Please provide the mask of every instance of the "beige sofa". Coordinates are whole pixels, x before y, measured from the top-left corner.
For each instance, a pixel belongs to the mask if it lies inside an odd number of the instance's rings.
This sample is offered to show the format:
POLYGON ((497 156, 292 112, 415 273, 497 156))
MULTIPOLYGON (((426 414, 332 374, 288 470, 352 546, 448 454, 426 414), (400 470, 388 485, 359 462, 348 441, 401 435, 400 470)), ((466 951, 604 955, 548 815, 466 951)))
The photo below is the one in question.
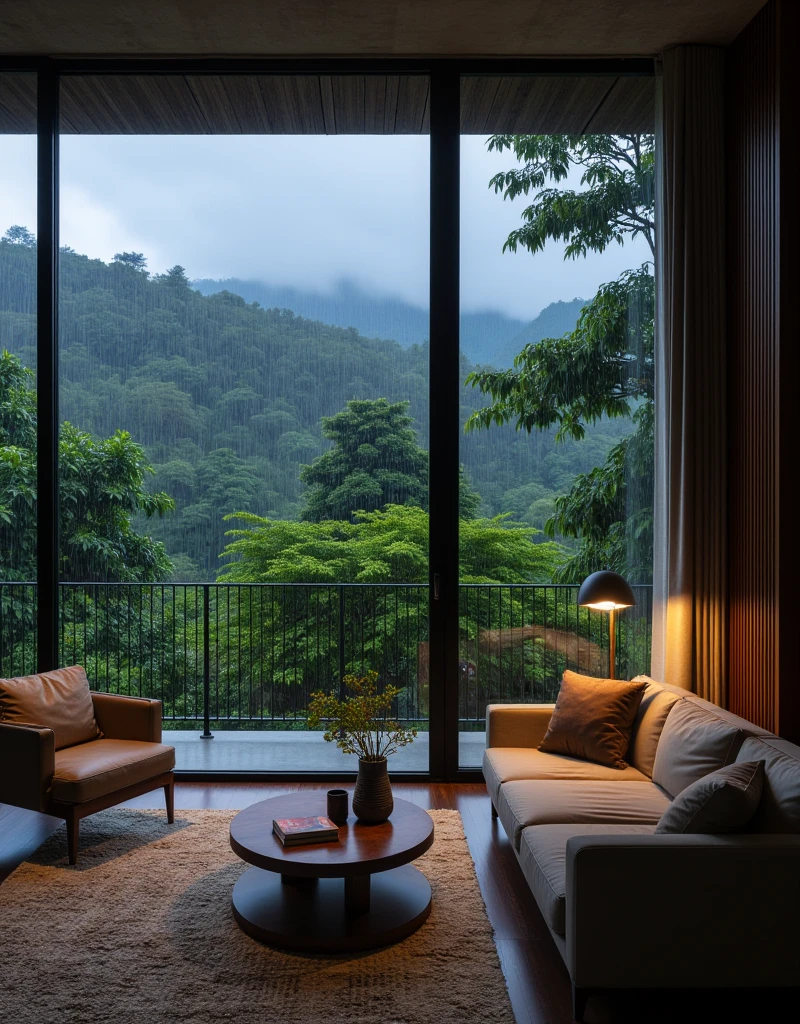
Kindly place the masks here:
POLYGON ((620 770, 537 750, 555 705, 490 705, 487 709, 487 745, 482 765, 495 816, 499 816, 524 874, 571 976, 575 1019, 581 1019, 587 996, 593 991, 623 988, 800 986, 800 953, 796 940, 800 909, 800 748, 682 690, 640 676, 647 684, 628 749, 628 769, 620 770), (654 834, 659 819, 676 794, 697 779, 731 762, 765 760, 765 783, 759 809, 745 835, 654 834))

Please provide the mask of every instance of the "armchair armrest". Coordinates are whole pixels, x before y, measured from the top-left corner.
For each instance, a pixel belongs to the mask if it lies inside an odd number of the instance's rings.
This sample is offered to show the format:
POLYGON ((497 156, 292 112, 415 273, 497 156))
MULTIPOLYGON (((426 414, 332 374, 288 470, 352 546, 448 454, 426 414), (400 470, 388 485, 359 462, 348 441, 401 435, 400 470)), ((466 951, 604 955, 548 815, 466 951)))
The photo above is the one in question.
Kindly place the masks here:
POLYGON ((161 742, 162 734, 162 705, 159 700, 105 693, 92 691, 95 718, 100 729, 107 738, 113 739, 161 742))
POLYGON ((36 811, 44 810, 55 767, 55 739, 53 730, 42 726, 0 723, 0 802, 36 811))
POLYGON ((502 704, 488 705, 486 711, 486 747, 537 747, 546 733, 555 704, 550 703, 540 704, 502 704))
POLYGON ((795 939, 800 910, 800 889, 797 866, 800 861, 800 835, 685 835, 577 836, 566 841, 566 961, 573 982, 578 988, 796 986, 800 980, 800 966, 795 939))

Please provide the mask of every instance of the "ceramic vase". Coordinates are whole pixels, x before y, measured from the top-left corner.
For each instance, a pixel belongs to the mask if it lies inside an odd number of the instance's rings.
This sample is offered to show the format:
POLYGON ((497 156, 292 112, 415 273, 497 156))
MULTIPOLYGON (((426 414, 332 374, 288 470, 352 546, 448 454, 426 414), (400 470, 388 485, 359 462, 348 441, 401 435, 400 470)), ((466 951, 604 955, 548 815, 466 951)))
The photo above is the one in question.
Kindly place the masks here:
POLYGON ((385 758, 379 761, 368 761, 360 759, 357 779, 352 802, 353 811, 360 821, 374 824, 386 821, 393 811, 393 798, 388 773, 388 762, 385 758))

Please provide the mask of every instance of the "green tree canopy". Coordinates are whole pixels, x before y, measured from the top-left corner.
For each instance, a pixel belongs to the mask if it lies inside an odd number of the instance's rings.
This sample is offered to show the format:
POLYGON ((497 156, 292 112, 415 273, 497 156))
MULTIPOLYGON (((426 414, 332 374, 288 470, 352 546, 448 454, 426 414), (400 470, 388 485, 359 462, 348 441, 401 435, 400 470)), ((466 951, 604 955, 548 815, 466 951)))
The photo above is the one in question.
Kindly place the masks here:
MULTIPOLYGON (((561 566, 555 577, 569 583, 597 569, 611 567, 646 583, 652 572, 653 403, 653 350, 654 282, 650 263, 603 286, 582 312, 574 332, 526 346, 508 371, 481 370, 471 373, 466 380, 491 398, 491 404, 473 413, 466 425, 467 431, 510 422, 528 432, 557 427, 557 438, 583 439, 587 425, 605 418, 631 418, 634 431, 611 448, 603 465, 577 477, 569 493, 555 500, 556 513, 546 524, 547 532, 581 539, 579 551, 561 566)), ((549 240, 564 242, 564 259, 604 251, 611 243, 642 235, 654 250, 654 139, 651 135, 525 136, 498 135, 489 140, 489 149, 511 150, 523 166, 496 175, 489 185, 509 199, 535 191, 533 203, 522 212, 523 225, 508 236, 503 250, 540 252, 549 240), (572 167, 582 168, 581 191, 544 187, 564 180, 572 167)))
POLYGON ((130 252, 124 251, 125 252, 115 253, 113 257, 113 262, 129 266, 138 271, 145 271, 147 266, 147 260, 143 253, 130 252))
MULTIPOLYGON (((312 487, 306 496, 302 519, 312 522, 353 519, 357 512, 374 511, 391 504, 415 505, 428 509, 428 453, 418 445, 412 418, 407 415, 408 401, 390 403, 384 397, 374 400, 350 400, 343 411, 321 420, 323 435, 335 445, 309 465, 301 467, 300 478, 312 487)), ((460 474, 460 516, 466 520, 476 516, 480 498, 470 487, 462 467, 460 474)))
MULTIPOLYGON (((235 559, 222 569, 222 580, 240 582, 374 583, 428 583, 428 513, 419 507, 389 504, 386 509, 355 514, 352 521, 297 522, 273 520, 239 512, 226 518, 243 523, 243 527, 229 531, 232 538, 223 555, 235 559)), ((460 521, 460 561, 462 582, 526 583, 548 581, 563 556, 560 547, 553 542, 531 543, 538 531, 533 528, 509 522, 505 515, 492 518, 460 521)))
POLYGON ((323 436, 334 442, 333 447, 301 471, 301 479, 312 488, 307 496, 302 518, 313 523, 328 520, 349 520, 358 511, 374 511, 388 504, 412 504, 423 506, 427 503, 427 453, 419 447, 411 419, 407 414, 408 402, 391 403, 381 398, 376 400, 351 400, 339 414, 321 419, 323 436))
POLYGON ((3 241, 10 244, 21 245, 27 248, 36 248, 36 235, 24 226, 17 225, 13 225, 8 228, 3 237, 3 241))
MULTIPOLYGON (((118 430, 110 438, 99 440, 65 422, 59 431, 61 571, 63 578, 79 581, 157 581, 165 578, 173 568, 162 544, 137 532, 132 524, 135 516, 161 516, 174 506, 172 500, 164 493, 150 494, 145 488, 145 479, 152 471, 140 446, 124 431, 118 430)), ((0 357, 0 576, 5 579, 32 580, 36 578, 36 403, 32 373, 23 367, 18 358, 4 351, 0 357)))

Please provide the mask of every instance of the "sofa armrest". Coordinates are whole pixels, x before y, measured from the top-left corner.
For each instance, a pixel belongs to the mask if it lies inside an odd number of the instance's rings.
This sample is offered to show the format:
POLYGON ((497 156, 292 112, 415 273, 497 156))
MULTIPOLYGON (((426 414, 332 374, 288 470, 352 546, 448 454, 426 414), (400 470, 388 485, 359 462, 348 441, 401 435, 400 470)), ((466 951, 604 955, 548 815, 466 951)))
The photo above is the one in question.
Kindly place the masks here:
POLYGON ((555 705, 551 703, 543 704, 502 704, 488 705, 486 711, 486 747, 538 747, 547 730, 555 705))
POLYGON ((55 739, 53 730, 42 726, 0 723, 0 802, 36 811, 44 809, 55 769, 55 739))
POLYGON ((96 692, 92 691, 95 718, 100 729, 105 736, 113 739, 161 742, 162 734, 162 704, 159 700, 96 692))
POLYGON ((795 986, 800 980, 800 966, 796 944, 797 923, 800 918, 800 886, 798 882, 800 835, 695 835, 577 836, 566 841, 566 961, 573 983, 580 988, 795 986))

